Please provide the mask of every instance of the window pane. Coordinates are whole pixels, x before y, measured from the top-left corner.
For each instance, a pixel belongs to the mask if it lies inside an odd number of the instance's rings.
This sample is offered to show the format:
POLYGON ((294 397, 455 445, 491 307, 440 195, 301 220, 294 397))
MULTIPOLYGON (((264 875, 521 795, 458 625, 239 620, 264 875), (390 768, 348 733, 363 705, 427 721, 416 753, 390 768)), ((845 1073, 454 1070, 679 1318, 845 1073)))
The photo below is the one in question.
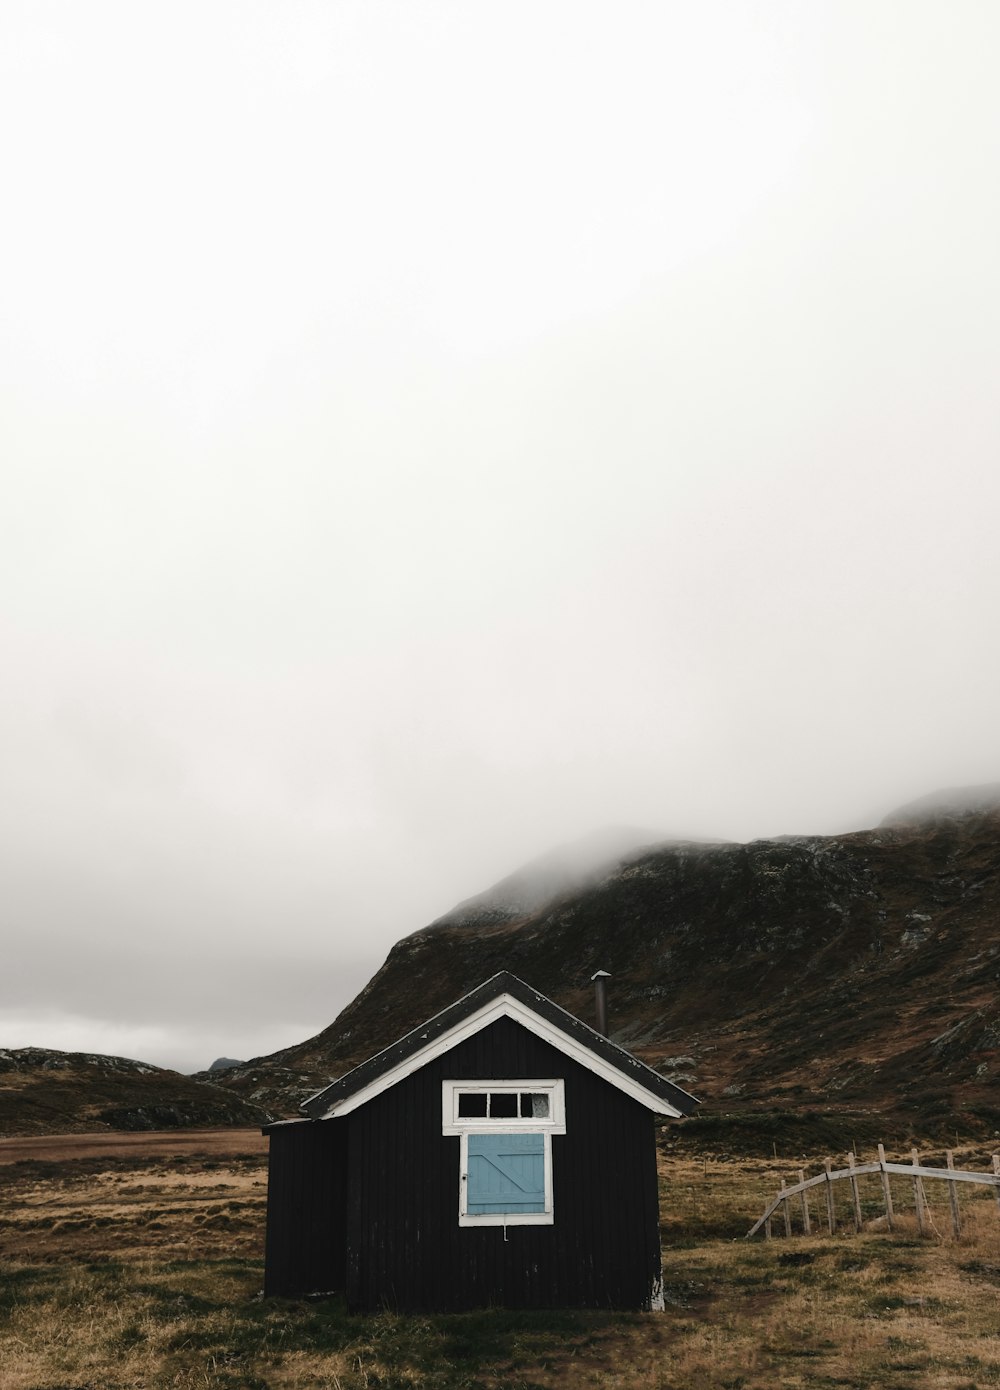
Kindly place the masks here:
POLYGON ((549 1096, 544 1093, 521 1093, 520 1100, 520 1115, 526 1118, 545 1119, 549 1118, 549 1096))
POLYGON ((487 1116, 487 1093, 459 1093, 458 1111, 459 1117, 466 1117, 471 1118, 487 1116))
POLYGON ((518 1113, 518 1097, 516 1092, 491 1092, 490 1097, 490 1118, 516 1118, 518 1113))

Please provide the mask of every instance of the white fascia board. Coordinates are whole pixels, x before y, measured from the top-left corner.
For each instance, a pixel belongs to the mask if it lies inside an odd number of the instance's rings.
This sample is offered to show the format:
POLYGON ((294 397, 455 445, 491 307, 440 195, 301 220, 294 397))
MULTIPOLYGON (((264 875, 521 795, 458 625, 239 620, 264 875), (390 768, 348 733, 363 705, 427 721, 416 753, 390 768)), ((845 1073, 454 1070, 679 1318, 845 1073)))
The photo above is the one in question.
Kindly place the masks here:
MULTIPOLYGON (((373 1099, 499 1019, 509 1017, 558 1050, 654 1113, 679 1119, 682 1112, 644 1087, 639 1080, 631 1078, 552 1025, 507 993, 495 997, 440 1037, 341 1102, 330 1107, 320 1118, 325 1119, 345 1116, 373 1099)), ((637 1069, 643 1065, 635 1060, 637 1069)))

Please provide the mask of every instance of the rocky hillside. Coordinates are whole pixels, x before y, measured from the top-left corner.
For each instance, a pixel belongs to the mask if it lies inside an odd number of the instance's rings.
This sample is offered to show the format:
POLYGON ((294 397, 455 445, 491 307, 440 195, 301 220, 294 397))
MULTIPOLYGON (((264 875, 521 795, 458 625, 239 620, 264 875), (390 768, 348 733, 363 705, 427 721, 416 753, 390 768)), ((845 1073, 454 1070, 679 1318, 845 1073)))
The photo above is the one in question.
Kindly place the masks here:
POLYGON ((0 1137, 48 1133, 93 1132, 103 1130, 160 1130, 179 1127, 253 1126, 267 1118, 264 1111, 239 1095, 170 1071, 127 1059, 94 1054, 70 1053, 34 1048, 0 1050, 0 1137))
POLYGON ((293 1113, 298 1101, 500 969, 509 969, 584 1019, 592 1018, 591 975, 598 968, 611 971, 611 1035, 703 1099, 705 1119, 718 1114, 866 1112, 926 1133, 957 1127, 977 1133, 1000 1131, 1000 790, 991 788, 929 799, 888 818, 879 829, 833 837, 792 837, 741 844, 668 843, 633 852, 599 879, 526 911, 508 891, 486 894, 399 942, 373 980, 324 1032, 295 1047, 215 1075, 213 1079, 277 1111, 293 1113))

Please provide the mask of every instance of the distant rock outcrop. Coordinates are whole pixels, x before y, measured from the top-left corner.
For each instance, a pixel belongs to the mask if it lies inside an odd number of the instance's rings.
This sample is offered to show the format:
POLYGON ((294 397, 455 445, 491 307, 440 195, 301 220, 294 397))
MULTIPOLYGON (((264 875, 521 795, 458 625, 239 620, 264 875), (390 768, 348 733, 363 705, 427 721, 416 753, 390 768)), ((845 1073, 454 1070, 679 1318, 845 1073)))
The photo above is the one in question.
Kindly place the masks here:
POLYGON ((612 1036, 652 1064, 685 1076, 685 1086, 704 1100, 703 1115, 777 1106, 789 1110, 888 1112, 925 1130, 948 1124, 993 1135, 1000 1122, 1000 788, 982 788, 914 802, 877 830, 827 837, 786 837, 743 844, 664 844, 626 853, 582 884, 555 883, 534 865, 398 943, 371 982, 325 1031, 301 1044, 231 1069, 219 1081, 272 1110, 292 1114, 301 1100, 501 969, 509 969, 583 1019, 593 1018, 590 977, 597 968, 611 971, 610 1008, 612 1036))
POLYGON ((37 1048, 0 1050, 0 1138, 32 1134, 86 1132, 106 1130, 147 1130, 187 1127, 253 1126, 268 1120, 267 1112, 236 1093, 135 1060, 98 1054, 69 1053, 37 1048))
POLYGON ((208 1071, 211 1072, 219 1071, 238 1066, 243 1064, 241 1060, 224 1057, 220 1057, 211 1063, 208 1071))

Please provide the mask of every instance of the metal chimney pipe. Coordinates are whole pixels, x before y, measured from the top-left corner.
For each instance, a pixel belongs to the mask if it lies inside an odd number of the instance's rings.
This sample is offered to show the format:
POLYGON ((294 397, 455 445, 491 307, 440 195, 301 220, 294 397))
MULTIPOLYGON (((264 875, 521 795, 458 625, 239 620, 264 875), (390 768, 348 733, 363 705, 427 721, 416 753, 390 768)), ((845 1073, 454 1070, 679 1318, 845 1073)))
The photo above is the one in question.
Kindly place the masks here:
POLYGON ((599 969, 591 978, 595 984, 596 1006, 596 1031, 607 1038, 608 1035, 607 994, 607 980, 611 978, 610 973, 599 969))

